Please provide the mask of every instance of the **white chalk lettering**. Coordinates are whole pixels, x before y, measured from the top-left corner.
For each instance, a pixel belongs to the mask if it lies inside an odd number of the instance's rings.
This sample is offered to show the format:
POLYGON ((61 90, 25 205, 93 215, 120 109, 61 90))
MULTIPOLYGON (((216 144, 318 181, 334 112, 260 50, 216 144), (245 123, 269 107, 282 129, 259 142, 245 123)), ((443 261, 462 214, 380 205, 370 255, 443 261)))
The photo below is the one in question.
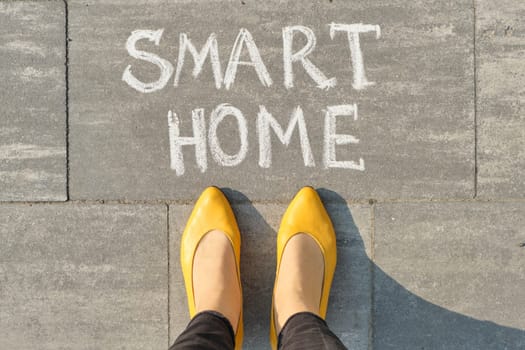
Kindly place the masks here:
POLYGON ((285 133, 277 120, 267 111, 265 107, 261 105, 257 120, 257 131, 259 138, 259 166, 263 168, 268 168, 271 166, 272 158, 272 150, 270 128, 272 129, 282 144, 286 146, 290 144, 293 131, 298 126, 301 149, 305 166, 314 168, 315 164, 309 141, 303 111, 299 105, 293 112, 285 133))
POLYGON ((303 26, 290 26, 283 28, 283 50, 284 72, 284 84, 287 89, 293 88, 294 84, 293 63, 300 62, 308 74, 317 84, 320 89, 328 89, 336 86, 337 82, 336 78, 328 79, 324 73, 306 57, 316 48, 316 37, 314 33, 310 28, 303 26), (294 53, 293 52, 293 41, 295 32, 300 32, 306 37, 307 41, 306 45, 300 50, 294 53))
POLYGON ((211 114, 211 118, 208 135, 210 148, 211 153, 214 159, 219 165, 231 167, 238 165, 244 160, 248 151, 248 132, 246 120, 241 111, 235 107, 228 104, 220 104, 211 114), (240 141, 240 147, 238 153, 234 155, 228 155, 223 151, 217 136, 217 131, 219 124, 223 121, 225 117, 230 115, 235 116, 238 125, 240 141))
POLYGON ((217 39, 215 33, 212 33, 199 53, 188 37, 186 33, 181 33, 180 38, 179 51, 177 64, 174 81, 174 86, 177 87, 179 83, 181 72, 184 64, 186 51, 189 51, 193 58, 194 62, 194 68, 192 74, 194 78, 197 78, 203 68, 203 66, 208 55, 209 55, 212 67, 216 88, 220 89, 222 85, 222 74, 219 56, 217 39))
POLYGON ((363 56, 360 44, 360 38, 359 34, 374 31, 376 32, 376 38, 379 39, 381 35, 380 25, 350 24, 340 24, 332 23, 330 26, 330 35, 332 40, 334 39, 336 32, 342 31, 347 32, 347 35, 350 49, 353 74, 353 88, 357 90, 361 90, 367 87, 375 84, 375 82, 371 82, 366 79, 363 56))
POLYGON ((234 44, 225 74, 224 81, 225 87, 228 91, 233 83, 234 83, 237 71, 239 65, 253 66, 263 86, 268 87, 272 85, 272 80, 266 67, 263 62, 258 49, 250 32, 246 29, 242 28, 239 33, 234 44), (251 61, 240 61, 242 50, 246 44, 251 61))
POLYGON ((195 154, 197 164, 201 172, 205 172, 207 168, 206 130, 204 114, 204 109, 196 109, 192 111, 193 137, 180 137, 180 122, 178 116, 170 110, 168 113, 168 123, 171 165, 171 169, 175 170, 177 176, 182 176, 185 172, 184 160, 182 152, 182 146, 189 145, 195 145, 195 154))
POLYGON ((353 161, 337 161, 335 145, 355 144, 359 143, 360 140, 351 135, 336 133, 336 116, 353 116, 354 120, 358 120, 357 104, 346 105, 328 106, 325 116, 324 145, 323 160, 325 168, 343 168, 364 171, 365 167, 363 158, 359 158, 359 164, 353 161))
POLYGON ((136 49, 135 45, 139 40, 144 39, 154 42, 156 46, 158 46, 163 33, 163 28, 155 31, 149 30, 134 30, 126 42, 126 48, 130 56, 134 58, 146 61, 154 64, 158 66, 160 70, 160 77, 156 82, 145 83, 139 80, 132 74, 131 65, 128 65, 124 71, 122 78, 128 85, 140 92, 145 93, 150 93, 161 89, 165 87, 170 78, 173 73, 174 68, 171 63, 155 54, 136 49))
MULTIPOLYGON (((325 169, 337 168, 365 171, 365 161, 359 154, 351 153, 361 141, 355 136, 358 132, 344 132, 342 126, 337 124, 348 120, 354 127, 360 124, 350 122, 358 120, 358 105, 345 102, 331 102, 322 112, 324 120, 318 120, 322 115, 304 115, 301 101, 293 105, 290 114, 274 117, 277 109, 282 110, 282 101, 290 101, 294 99, 291 89, 300 88, 298 99, 306 98, 310 104, 307 110, 322 103, 314 98, 329 98, 342 78, 331 74, 325 75, 331 67, 320 64, 332 61, 333 55, 341 55, 347 61, 345 70, 337 69, 343 75, 347 74, 354 90, 363 90, 377 83, 368 79, 361 39, 374 35, 378 40, 381 36, 380 25, 357 23, 327 23, 322 38, 329 34, 328 45, 323 47, 318 41, 320 37, 310 27, 292 24, 283 27, 276 40, 281 36, 282 42, 264 49, 257 46, 251 32, 241 27, 230 50, 224 44, 220 46, 217 31, 210 34, 205 43, 194 44, 187 32, 179 32, 178 52, 171 62, 155 53, 159 46, 164 30, 134 30, 128 38, 125 46, 131 58, 136 59, 123 70, 122 79, 129 86, 142 93, 151 93, 162 89, 171 82, 171 87, 178 88, 184 83, 203 79, 208 72, 213 73, 213 82, 208 82, 217 88, 217 98, 234 101, 249 96, 259 107, 257 115, 248 120, 240 109, 230 104, 216 101, 211 109, 196 108, 191 111, 193 134, 181 136, 181 120, 178 115, 170 110, 167 117, 170 154, 170 167, 178 177, 188 172, 185 166, 183 152, 195 152, 196 165, 191 166, 192 172, 199 171, 203 173, 208 170, 208 153, 211 154, 211 162, 224 167, 233 167, 244 163, 253 165, 249 159, 249 147, 254 143, 253 151, 258 153, 258 167, 265 169, 271 168, 277 151, 296 152, 298 158, 297 141, 300 147, 304 166, 310 168, 320 165, 325 169), (243 82, 241 95, 228 93, 239 78, 237 73, 244 65, 249 67, 239 73, 251 81, 243 82), (273 92, 266 88, 273 86, 278 74, 282 74, 283 84, 273 92), (219 47, 231 52, 226 65, 224 56, 221 64, 219 47), (263 61, 275 57, 276 50, 281 50, 282 62, 263 61), (275 105, 268 111, 263 100, 266 95, 275 105), (318 159, 314 158, 313 145, 322 144, 318 159), (149 68, 146 72, 136 72, 138 66, 149 68), (337 39, 349 44, 333 46, 337 39), (312 139, 321 125, 319 139, 312 139), (148 44, 151 52, 139 50, 148 44), (318 55, 326 55, 322 61, 317 62, 318 55), (234 141, 235 147, 231 149, 228 141, 234 141), (231 124, 234 130, 222 130, 231 124), (257 91, 254 83, 264 90, 257 91), (326 94, 318 89, 331 90, 326 94), (153 76, 140 74, 153 72, 153 76), (304 77, 305 82, 299 81, 299 77, 304 77), (247 126, 256 127, 250 131, 247 126)), ((178 104, 191 104, 192 91, 196 99, 195 87, 190 87, 174 94, 178 104)), ((345 85, 336 95, 344 99, 348 92, 345 85)), ((201 100, 202 104, 210 104, 209 99, 201 100)), ((369 66, 369 76, 374 74, 369 66)))

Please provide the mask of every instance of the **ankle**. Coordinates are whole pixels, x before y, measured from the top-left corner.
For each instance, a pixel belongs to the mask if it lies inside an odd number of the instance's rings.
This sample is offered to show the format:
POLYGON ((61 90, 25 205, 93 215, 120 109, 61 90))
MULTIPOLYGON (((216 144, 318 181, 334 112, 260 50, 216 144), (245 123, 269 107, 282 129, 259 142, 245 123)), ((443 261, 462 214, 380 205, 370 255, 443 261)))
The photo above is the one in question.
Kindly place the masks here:
POLYGON ((297 234, 288 241, 282 256, 276 283, 274 297, 274 312, 277 333, 279 332, 290 317, 299 312, 308 312, 319 315, 320 300, 321 296, 324 273, 324 259, 320 249, 317 243, 313 238, 306 234, 297 234))
POLYGON ((235 332, 236 331, 242 305, 242 297, 237 273, 237 269, 234 251, 228 238, 225 234, 220 231, 212 231, 203 237, 195 254, 193 270, 194 288, 194 293, 196 312, 209 311, 215 311, 225 316, 230 322, 235 332))

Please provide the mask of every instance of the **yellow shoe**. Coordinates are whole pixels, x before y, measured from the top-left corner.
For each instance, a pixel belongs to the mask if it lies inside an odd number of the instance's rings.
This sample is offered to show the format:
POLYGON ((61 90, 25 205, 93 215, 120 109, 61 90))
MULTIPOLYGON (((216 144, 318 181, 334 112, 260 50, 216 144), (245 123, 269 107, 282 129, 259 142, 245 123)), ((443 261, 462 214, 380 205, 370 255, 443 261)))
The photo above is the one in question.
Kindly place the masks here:
MULTIPOLYGON (((319 310, 320 316, 324 319, 326 315, 330 290, 333 277, 335 270, 337 257, 336 238, 333 226, 327 212, 316 191, 311 187, 304 187, 299 191, 290 204, 283 217, 277 237, 277 262, 275 283, 277 280, 281 259, 287 242, 295 235, 301 233, 305 233, 311 236, 318 244, 324 258, 324 276, 319 310)), ((272 305, 270 331, 270 340, 272 349, 277 349, 278 336, 274 319, 274 302, 272 296, 272 305)))
MULTIPOLYGON (((182 269, 186 288, 189 311, 191 319, 195 316, 196 310, 194 298, 193 281, 193 266, 194 256, 200 241, 207 233, 213 230, 219 230, 225 233, 229 239, 232 245, 235 257, 237 270, 237 275, 242 296, 240 273, 240 259, 241 237, 235 217, 230 205, 227 199, 219 189, 215 187, 208 187, 201 195, 194 207, 181 238, 181 249, 180 253, 182 269)), ((237 329, 235 332, 235 349, 241 349, 243 337, 243 322, 242 302, 237 329)))

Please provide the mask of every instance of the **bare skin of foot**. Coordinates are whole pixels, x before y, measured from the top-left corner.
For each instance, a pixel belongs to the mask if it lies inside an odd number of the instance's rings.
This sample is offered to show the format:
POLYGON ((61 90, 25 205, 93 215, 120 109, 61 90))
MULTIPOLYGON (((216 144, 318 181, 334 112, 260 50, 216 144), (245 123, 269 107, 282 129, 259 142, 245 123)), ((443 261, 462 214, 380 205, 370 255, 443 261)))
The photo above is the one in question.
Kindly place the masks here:
POLYGON ((193 275, 194 297, 197 312, 207 311, 210 310, 219 312, 229 320, 233 328, 234 332, 236 332, 242 305, 242 298, 240 286, 237 275, 236 263, 233 248, 229 239, 222 231, 214 230, 208 233, 203 237, 198 246, 194 257, 193 270, 193 275))
POLYGON ((293 314, 300 312, 309 312, 319 315, 319 309, 323 283, 324 273, 324 259, 319 246, 315 240, 307 234, 301 233, 292 237, 285 246, 280 265, 274 293, 274 309, 277 334, 279 333, 286 322, 293 314))

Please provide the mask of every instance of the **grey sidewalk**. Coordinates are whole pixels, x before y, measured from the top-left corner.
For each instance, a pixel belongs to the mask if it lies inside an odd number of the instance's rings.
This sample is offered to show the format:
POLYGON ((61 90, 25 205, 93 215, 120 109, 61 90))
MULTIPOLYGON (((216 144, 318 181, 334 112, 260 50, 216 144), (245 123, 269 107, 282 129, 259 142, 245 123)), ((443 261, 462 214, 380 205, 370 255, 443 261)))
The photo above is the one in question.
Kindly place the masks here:
MULTIPOLYGON (((208 184, 222 186, 233 204, 243 236, 242 270, 245 304, 245 349, 269 349, 268 332, 275 254, 275 235, 288 201, 303 184, 318 188, 336 228, 339 258, 327 322, 350 349, 525 349, 525 111, 525 5, 522 0, 398 1, 278 1, 178 0, 173 2, 132 0, 0 1, 0 349, 166 349, 189 320, 178 256, 179 237, 196 197, 208 184), (144 38, 135 47, 166 59, 177 69, 180 34, 185 32, 199 51, 212 32, 216 32, 222 72, 226 72, 233 44, 241 28, 249 30, 273 82, 264 88, 254 67, 240 65, 232 88, 216 88, 209 58, 197 78, 192 77, 193 58, 187 55, 177 87, 174 73, 164 88, 152 93, 140 93, 121 79, 126 68, 143 81, 155 81, 159 76, 158 65, 132 57, 125 45, 135 30, 161 30, 158 43, 144 38), (283 68, 283 27, 300 24, 312 30, 318 41, 309 58, 328 78, 337 77, 337 86, 320 90, 298 62, 294 63, 295 87, 286 89, 283 68), (294 107, 302 108, 314 164, 306 168, 299 129, 292 133, 288 147, 273 132, 271 166, 261 167, 265 146, 258 121, 262 104, 285 131, 294 107), (185 174, 178 177, 173 167, 173 125, 168 122, 169 109, 180 118, 180 136, 193 136, 191 113, 196 108, 204 108, 206 171, 199 170, 195 146, 182 146, 185 174), (335 143, 337 161, 363 161, 364 170, 325 167, 327 106, 356 104, 355 114, 337 118, 337 134, 359 138, 359 143, 335 143), (331 23, 378 25, 359 35, 367 79, 376 84, 357 91, 346 33, 330 34, 331 23), (227 118, 212 133, 213 110, 225 102, 241 110, 247 125, 247 154, 239 166, 220 166, 243 148, 236 122, 227 118)), ((296 38, 295 51, 306 43, 296 38)), ((242 60, 251 60, 245 46, 242 60)))
MULTIPOLYGON (((352 349, 416 349, 424 348, 479 349, 519 349, 525 345, 522 306, 525 291, 522 258, 524 250, 517 245, 522 237, 524 203, 438 203, 358 205, 332 204, 328 207, 337 232, 339 261, 332 293, 328 321, 338 336, 352 349)), ((77 348, 82 349, 150 349, 168 347, 168 319, 171 342, 188 321, 185 296, 177 253, 180 230, 187 218, 191 206, 169 206, 169 247, 167 231, 167 210, 166 206, 54 204, 31 206, 24 204, 3 205, 0 217, 2 290, 0 328, 0 347, 7 349, 24 349, 36 346, 41 349, 77 348)), ((247 335, 244 346, 251 349, 268 348, 269 311, 275 258, 274 245, 275 235, 284 206, 273 204, 243 204, 234 206, 244 236, 242 263, 247 335)))

